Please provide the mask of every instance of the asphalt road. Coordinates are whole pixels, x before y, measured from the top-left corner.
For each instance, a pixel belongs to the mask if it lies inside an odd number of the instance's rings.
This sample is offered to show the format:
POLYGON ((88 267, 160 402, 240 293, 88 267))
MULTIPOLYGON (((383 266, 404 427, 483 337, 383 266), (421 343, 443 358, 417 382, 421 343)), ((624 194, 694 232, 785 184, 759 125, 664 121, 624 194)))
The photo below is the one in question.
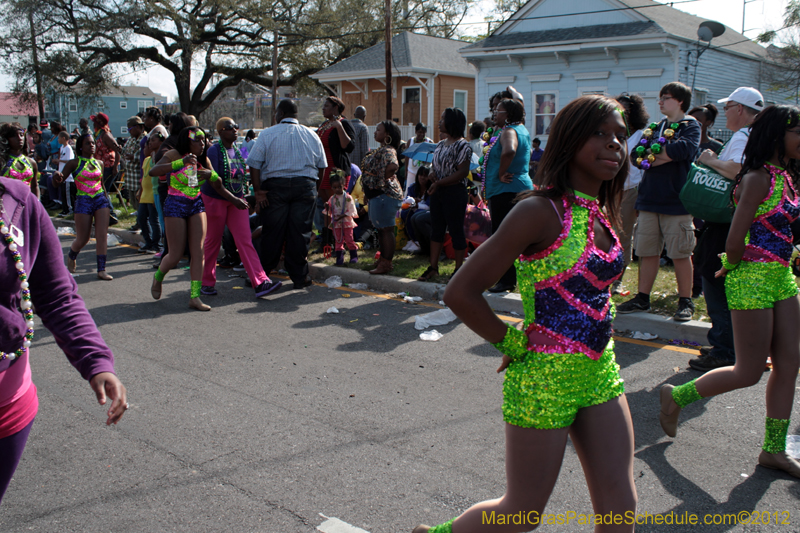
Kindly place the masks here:
MULTIPOLYGON (((284 289, 265 300, 256 300, 242 279, 220 270, 219 296, 203 298, 214 308, 206 314, 188 309, 189 272, 175 270, 168 275, 160 302, 149 297, 152 258, 120 247, 109 250, 109 271, 116 279, 106 283, 94 277, 94 244, 90 244, 78 258, 80 291, 116 358, 116 370, 128 389, 131 408, 117 427, 105 427, 105 408, 98 406, 89 387, 67 362, 48 332, 39 326, 30 357, 41 404, 24 457, 0 509, 0 531, 89 532, 229 531, 234 532, 313 532, 320 524, 325 532, 409 532, 417 522, 442 523, 475 502, 502 495, 505 485, 501 377, 494 372, 500 360, 496 351, 458 322, 435 328, 445 336, 437 342, 422 342, 413 326, 414 316, 435 309, 346 290, 317 286, 297 291, 284 289), (340 314, 325 313, 333 305, 340 314)), ((618 341, 617 350, 635 426, 638 512, 689 514, 756 512, 761 523, 769 511, 772 525, 640 525, 636 531, 800 531, 800 481, 755 466, 763 435, 766 375, 757 386, 693 404, 684 411, 677 440, 665 438, 657 421, 657 389, 664 383, 683 383, 699 374, 685 369, 690 353, 618 341)), ((578 458, 569 444, 558 481, 546 513, 592 513, 578 458)), ((592 531, 574 520, 568 525, 543 525, 538 531, 592 531)), ((800 434, 800 411, 796 403, 790 433, 800 434)))

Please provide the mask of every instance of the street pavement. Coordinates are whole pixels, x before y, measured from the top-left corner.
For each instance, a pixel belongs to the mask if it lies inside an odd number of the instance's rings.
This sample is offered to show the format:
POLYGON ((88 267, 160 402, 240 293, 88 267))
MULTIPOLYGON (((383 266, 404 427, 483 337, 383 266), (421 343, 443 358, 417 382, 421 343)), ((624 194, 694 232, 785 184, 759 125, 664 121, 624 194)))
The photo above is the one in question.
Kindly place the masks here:
MULTIPOLYGON (((409 532, 419 522, 434 524, 448 520, 475 502, 501 496, 505 486, 501 375, 496 374, 500 354, 457 321, 435 328, 445 336, 437 342, 421 341, 413 318, 439 306, 411 304, 359 291, 315 285, 307 290, 289 290, 291 285, 263 300, 254 300, 252 290, 230 270, 218 270, 218 296, 202 298, 214 308, 206 314, 188 309, 189 274, 185 269, 169 272, 160 302, 149 297, 152 257, 121 246, 109 250, 109 271, 116 279, 106 283, 95 278, 93 242, 79 256, 76 283, 115 358, 117 372, 127 387, 131 408, 117 427, 105 427, 105 411, 39 322, 31 355, 33 378, 39 390, 40 409, 21 463, 0 509, 0 532, 305 532, 346 533, 409 532), (340 313, 325 313, 333 305, 340 313)), ((677 439, 666 439, 658 423, 658 388, 665 383, 680 384, 700 375, 686 368, 692 350, 619 340, 617 350, 637 436, 634 469, 639 499, 638 513, 685 515, 748 513, 750 522, 765 522, 768 511, 772 525, 654 525, 639 525, 636 531, 800 531, 800 481, 755 465, 763 436, 766 377, 753 388, 694 403, 683 412, 677 439)), ((577 456, 570 443, 546 513, 591 514, 591 503, 577 456)), ((593 531, 573 518, 569 525, 543 525, 537 531, 593 531)), ((800 410, 796 400, 790 434, 800 434, 800 410)), ((65 251, 72 238, 61 237, 65 251)))

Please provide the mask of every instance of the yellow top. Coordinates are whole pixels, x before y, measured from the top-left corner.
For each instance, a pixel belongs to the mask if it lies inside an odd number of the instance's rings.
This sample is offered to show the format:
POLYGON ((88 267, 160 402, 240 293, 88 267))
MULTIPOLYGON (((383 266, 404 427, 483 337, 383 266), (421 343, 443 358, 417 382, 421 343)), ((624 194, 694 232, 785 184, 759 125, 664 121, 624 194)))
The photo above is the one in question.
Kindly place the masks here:
POLYGON ((149 204, 154 203, 153 182, 152 178, 148 175, 152 165, 151 157, 149 155, 145 160, 142 166, 143 170, 143 178, 140 185, 142 192, 139 203, 149 204))

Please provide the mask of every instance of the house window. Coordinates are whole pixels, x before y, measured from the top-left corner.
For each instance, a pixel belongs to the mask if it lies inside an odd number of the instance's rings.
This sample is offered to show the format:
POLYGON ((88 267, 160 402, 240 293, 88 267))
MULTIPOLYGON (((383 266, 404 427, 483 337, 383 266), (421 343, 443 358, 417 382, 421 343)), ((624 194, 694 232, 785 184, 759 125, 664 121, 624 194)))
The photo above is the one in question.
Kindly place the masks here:
POLYGON ((706 105, 707 101, 708 92, 706 89, 694 88, 694 94, 692 100, 692 105, 693 107, 706 105))
POLYGON ((69 101, 69 112, 76 112, 78 111, 77 106, 77 102, 75 98, 69 98, 68 103, 69 101))
POLYGON ((120 129, 121 134, 123 135, 127 135, 128 133, 128 129, 126 126, 122 126, 120 129))
POLYGON ((401 124, 415 124, 421 121, 421 87, 403 87, 403 98, 401 124))
POLYGON ((421 103, 421 92, 420 88, 416 87, 408 87, 404 89, 404 103, 421 103))
POLYGON ((127 101, 120 101, 120 109, 127 109, 127 101))
POLYGON ((151 101, 144 100, 146 101, 139 100, 137 103, 137 113, 140 112, 145 112, 146 108, 152 105, 151 101))
POLYGON ((468 91, 458 90, 454 90, 454 100, 453 107, 461 110, 466 113, 467 105, 468 91))
POLYGON ((558 106, 558 91, 545 91, 541 92, 534 92, 532 98, 534 104, 533 115, 534 113, 533 127, 535 136, 544 136, 549 135, 551 124, 556 114, 558 106))
POLYGON ((73 132, 76 130, 78 130, 78 124, 70 124, 69 127, 69 132, 73 132))
POLYGON ((97 104, 97 108, 100 109, 104 109, 105 105, 104 101, 102 99, 98 99, 97 104))

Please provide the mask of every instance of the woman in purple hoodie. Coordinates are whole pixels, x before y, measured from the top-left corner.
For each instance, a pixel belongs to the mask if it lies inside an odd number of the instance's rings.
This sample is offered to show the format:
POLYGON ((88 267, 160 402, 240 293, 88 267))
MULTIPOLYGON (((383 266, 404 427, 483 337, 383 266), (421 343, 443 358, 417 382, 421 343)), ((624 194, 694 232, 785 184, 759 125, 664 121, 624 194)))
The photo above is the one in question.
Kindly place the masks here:
POLYGON ((19 462, 38 409, 37 390, 32 382, 28 354, 34 332, 33 308, 72 364, 90 384, 102 406, 111 401, 106 424, 116 424, 127 410, 126 389, 114 373, 113 357, 77 291, 77 286, 64 265, 61 245, 46 211, 25 183, 0 177, 0 294, 0 503, 19 462))

